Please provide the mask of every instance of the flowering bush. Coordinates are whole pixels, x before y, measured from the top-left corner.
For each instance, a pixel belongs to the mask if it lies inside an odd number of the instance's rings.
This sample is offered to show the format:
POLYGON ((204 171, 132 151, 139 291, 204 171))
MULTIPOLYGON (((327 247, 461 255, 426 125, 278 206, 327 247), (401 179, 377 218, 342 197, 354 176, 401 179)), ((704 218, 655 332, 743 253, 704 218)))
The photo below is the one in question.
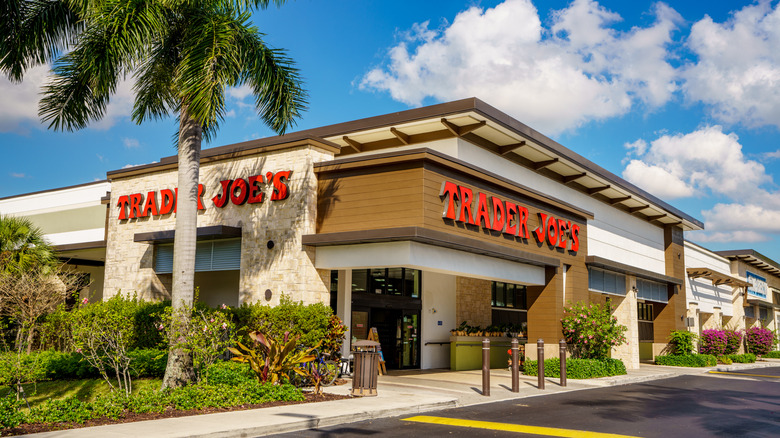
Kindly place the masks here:
POLYGON ((739 350, 742 343, 743 335, 743 330, 723 330, 726 337, 726 347, 724 353, 725 355, 729 355, 736 354, 739 350))
POLYGON ((626 343, 625 332, 628 328, 617 323, 617 319, 611 315, 612 307, 598 304, 579 302, 565 309, 564 319, 561 319, 563 335, 572 353, 573 357, 589 359, 601 359, 608 358, 612 348, 626 343))
POLYGON ((777 342, 774 332, 764 327, 752 327, 746 331, 746 343, 748 352, 758 355, 765 355, 773 349, 777 342))
POLYGON ((709 329, 701 331, 700 344, 700 354, 708 354, 718 356, 724 355, 727 347, 728 340, 724 330, 716 329, 709 329))

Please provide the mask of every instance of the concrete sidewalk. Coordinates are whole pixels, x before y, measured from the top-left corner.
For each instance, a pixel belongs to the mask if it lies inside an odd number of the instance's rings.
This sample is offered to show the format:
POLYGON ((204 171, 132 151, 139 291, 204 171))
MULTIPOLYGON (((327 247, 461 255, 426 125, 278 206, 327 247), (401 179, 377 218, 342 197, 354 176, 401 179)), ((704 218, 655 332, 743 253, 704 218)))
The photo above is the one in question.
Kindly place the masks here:
MULTIPOLYGON (((379 378, 378 396, 241 411, 137 422, 51 432, 29 435, 34 437, 95 438, 159 437, 164 438, 197 437, 205 438, 262 436, 386 417, 392 417, 448 408, 551 394, 561 392, 634 383, 668 378, 684 375, 703 374, 712 370, 731 371, 780 365, 780 360, 768 360, 753 364, 738 364, 708 368, 684 368, 643 365, 637 370, 629 370, 628 375, 586 380, 569 380, 567 387, 561 387, 556 379, 546 379, 546 390, 537 389, 537 377, 520 376, 520 392, 511 393, 511 374, 506 370, 491 370, 490 397, 481 395, 481 374, 480 370, 455 372, 447 370, 398 371, 379 378)), ((352 385, 325 388, 329 393, 348 394, 352 385)))

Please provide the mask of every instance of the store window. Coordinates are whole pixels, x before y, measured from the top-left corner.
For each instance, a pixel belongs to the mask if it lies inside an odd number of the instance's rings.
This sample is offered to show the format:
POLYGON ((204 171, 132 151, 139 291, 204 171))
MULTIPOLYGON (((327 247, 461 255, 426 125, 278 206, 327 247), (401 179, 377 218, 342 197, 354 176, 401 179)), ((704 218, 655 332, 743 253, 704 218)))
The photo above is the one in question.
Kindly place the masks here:
POLYGON ((352 293, 368 293, 416 298, 420 298, 421 282, 421 271, 407 268, 373 268, 364 270, 352 270, 352 293))
POLYGON ((625 275, 610 271, 590 267, 588 268, 589 276, 589 290, 591 291, 616 295, 625 296, 627 291, 626 286, 626 279, 625 275))
POLYGON ((762 321, 767 321, 768 319, 768 309, 765 307, 759 307, 759 319, 762 321))
POLYGON ((668 303, 668 290, 666 284, 643 279, 637 279, 637 298, 663 303, 668 303))
POLYGON ((330 306, 334 313, 334 315, 337 311, 338 284, 338 270, 332 270, 330 274, 330 306))
POLYGON ((751 318, 755 319, 755 311, 752 305, 747 307, 744 307, 744 311, 746 319, 747 318, 751 318))
MULTIPOLYGON (((508 325, 525 326, 527 322, 527 299, 526 286, 501 282, 492 282, 491 291, 492 325, 508 325)), ((518 328, 517 331, 522 330, 518 328)))
MULTIPOLYGON (((195 272, 240 270, 241 250, 241 239, 226 239, 224 240, 218 240, 197 242, 196 246, 195 267, 195 272)), ((173 243, 169 244, 158 244, 157 248, 154 266, 156 274, 168 274, 172 273, 173 265, 173 243)))

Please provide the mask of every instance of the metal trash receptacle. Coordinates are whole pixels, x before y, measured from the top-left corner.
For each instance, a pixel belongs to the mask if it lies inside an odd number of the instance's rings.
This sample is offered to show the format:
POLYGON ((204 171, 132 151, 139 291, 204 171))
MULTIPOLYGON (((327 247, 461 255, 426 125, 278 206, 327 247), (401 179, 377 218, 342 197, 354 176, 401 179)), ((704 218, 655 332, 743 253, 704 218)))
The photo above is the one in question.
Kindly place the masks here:
POLYGON ((353 382, 351 396, 377 396, 377 386, 379 359, 379 354, 377 350, 381 343, 365 340, 354 342, 352 352, 354 356, 353 377, 352 375, 353 382))

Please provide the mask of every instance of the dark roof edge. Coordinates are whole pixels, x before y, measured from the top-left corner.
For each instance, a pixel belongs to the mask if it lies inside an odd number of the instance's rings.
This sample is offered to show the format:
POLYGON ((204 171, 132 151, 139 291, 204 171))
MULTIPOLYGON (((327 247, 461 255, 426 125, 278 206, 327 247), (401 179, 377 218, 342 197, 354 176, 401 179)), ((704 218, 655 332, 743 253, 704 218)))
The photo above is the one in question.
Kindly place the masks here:
POLYGON ((780 264, 772 259, 752 249, 743 249, 741 250, 730 250, 714 251, 715 253, 724 257, 729 258, 740 256, 748 256, 753 257, 762 261, 780 270, 780 264))
POLYGON ((96 184, 105 183, 109 181, 105 178, 104 180, 94 181, 86 183, 82 183, 74 185, 49 189, 33 192, 26 193, 4 197, 0 198, 0 201, 16 198, 35 195, 46 193, 83 187, 96 184))

